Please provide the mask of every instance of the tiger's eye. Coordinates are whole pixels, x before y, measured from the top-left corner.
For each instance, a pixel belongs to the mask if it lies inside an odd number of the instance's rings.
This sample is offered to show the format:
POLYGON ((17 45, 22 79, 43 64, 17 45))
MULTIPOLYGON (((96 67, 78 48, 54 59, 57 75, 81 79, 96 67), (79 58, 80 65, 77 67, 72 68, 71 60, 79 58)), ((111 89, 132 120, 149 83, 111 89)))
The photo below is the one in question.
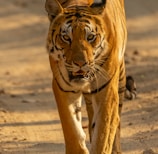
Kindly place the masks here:
POLYGON ((96 36, 97 35, 91 34, 89 36, 88 34, 87 40, 91 42, 95 40, 96 36))
POLYGON ((69 41, 70 39, 70 37, 69 36, 65 34, 65 35, 62 36, 65 41, 69 41))

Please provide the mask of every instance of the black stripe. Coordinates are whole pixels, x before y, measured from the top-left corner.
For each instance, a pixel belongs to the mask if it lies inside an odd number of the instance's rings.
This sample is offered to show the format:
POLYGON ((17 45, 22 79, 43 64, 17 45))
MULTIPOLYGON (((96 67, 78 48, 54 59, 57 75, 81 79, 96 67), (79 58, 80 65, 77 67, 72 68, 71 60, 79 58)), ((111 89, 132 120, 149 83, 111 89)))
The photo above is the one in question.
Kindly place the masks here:
POLYGON ((58 82, 56 78, 55 79, 57 84, 60 90, 64 92, 65 92, 78 93, 80 91, 68 91, 63 89, 58 82))
POLYGON ((119 107, 122 108, 123 106, 123 104, 119 104, 119 107))
POLYGON ((60 4, 62 4, 62 5, 66 4, 67 0, 66 0, 60 4))
POLYGON ((119 87, 118 93, 122 93, 125 92, 126 87, 125 89, 125 87, 121 87, 120 89, 119 87))
POLYGON ((77 18, 81 18, 83 16, 78 12, 77 12, 73 15, 76 16, 77 18))
POLYGON ((70 14, 64 18, 68 19, 74 16, 73 14, 70 14))
POLYGON ((86 10, 82 8, 77 8, 73 9, 73 10, 68 12, 64 12, 65 16, 66 14, 65 18, 68 19, 74 16, 77 18, 87 17, 88 19, 92 19, 91 14, 86 10))
POLYGON ((98 89, 96 89, 92 91, 90 93, 86 92, 88 93, 84 92, 82 93, 85 94, 94 94, 99 92, 108 85, 111 80, 111 79, 103 85, 98 89))
POLYGON ((71 19, 67 21, 66 24, 71 24, 73 21, 73 19, 71 19))
POLYGON ((52 36, 53 36, 56 30, 53 29, 52 32, 52 36))
POLYGON ((90 24, 89 20, 87 19, 82 19, 79 21, 84 22, 90 24))
POLYGON ((125 66, 123 61, 120 66, 120 73, 119 78, 119 82, 122 82, 125 78, 125 66))
POLYGON ((119 82, 123 81, 124 79, 124 73, 122 77, 119 77, 119 82))
POLYGON ((59 72, 61 76, 65 83, 69 86, 71 86, 71 84, 65 80, 64 75, 63 77, 61 70, 60 72, 60 67, 57 65, 59 72))
POLYGON ((95 59, 97 59, 100 55, 100 54, 103 50, 105 46, 104 44, 104 47, 101 46, 105 38, 104 36, 102 40, 101 39, 101 38, 100 34, 96 34, 100 36, 97 37, 100 37, 101 42, 100 43, 98 47, 95 49, 98 50, 100 48, 101 51, 98 53, 97 54, 96 56, 95 54, 95 59))
POLYGON ((54 53, 54 47, 52 47, 50 51, 52 53, 54 53))

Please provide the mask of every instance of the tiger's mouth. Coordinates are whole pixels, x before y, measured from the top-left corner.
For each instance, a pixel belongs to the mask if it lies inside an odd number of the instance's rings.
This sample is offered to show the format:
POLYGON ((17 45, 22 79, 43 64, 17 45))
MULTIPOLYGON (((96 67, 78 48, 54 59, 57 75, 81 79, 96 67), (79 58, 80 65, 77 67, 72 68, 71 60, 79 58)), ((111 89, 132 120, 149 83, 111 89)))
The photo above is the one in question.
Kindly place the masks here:
POLYGON ((83 80, 87 79, 87 73, 81 70, 80 70, 76 72, 69 72, 70 81, 71 80, 82 80, 85 79, 83 80))

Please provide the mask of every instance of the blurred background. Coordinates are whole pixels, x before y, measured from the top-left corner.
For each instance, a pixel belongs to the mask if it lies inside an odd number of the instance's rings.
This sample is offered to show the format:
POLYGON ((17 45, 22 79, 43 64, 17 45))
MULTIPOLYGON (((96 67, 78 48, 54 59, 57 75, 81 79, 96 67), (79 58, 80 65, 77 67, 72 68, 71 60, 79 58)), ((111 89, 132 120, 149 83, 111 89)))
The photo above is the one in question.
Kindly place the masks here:
MULTIPOLYGON (((49 24, 44 7, 45 0, 0 0, 0 154, 64 154, 64 141, 59 118, 51 88, 51 82, 52 74, 50 70, 47 52, 45 46, 47 32, 49 24)), ((127 20, 128 40, 125 57, 126 57, 126 61, 127 75, 132 75, 135 79, 137 86, 138 95, 136 99, 131 101, 125 101, 122 116, 122 148, 124 154, 158 154, 158 68, 158 0, 125 0, 125 5, 127 20)), ((87 121, 84 104, 83 107, 83 123, 87 126, 87 121)))

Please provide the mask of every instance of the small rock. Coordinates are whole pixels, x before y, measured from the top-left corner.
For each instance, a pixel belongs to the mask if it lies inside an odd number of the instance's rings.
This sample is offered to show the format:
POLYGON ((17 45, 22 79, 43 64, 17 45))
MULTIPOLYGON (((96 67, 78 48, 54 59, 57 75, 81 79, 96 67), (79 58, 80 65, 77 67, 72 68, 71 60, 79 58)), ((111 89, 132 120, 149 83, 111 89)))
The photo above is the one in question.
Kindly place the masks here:
POLYGON ((5 90, 4 89, 0 89, 0 94, 5 94, 5 90))
POLYGON ((131 122, 127 124, 130 126, 134 124, 131 122))
POLYGON ((0 112, 7 113, 7 111, 6 110, 2 108, 1 110, 0 108, 0 112))
POLYGON ((20 140, 22 141, 26 141, 28 139, 24 138, 22 139, 20 140))
POLYGON ((14 137, 13 140, 18 140, 18 138, 16 137, 14 137))
POLYGON ((139 54, 138 50, 134 50, 133 53, 134 55, 138 55, 139 54))
POLYGON ((38 100, 32 99, 24 99, 20 102, 25 103, 34 103, 38 102, 38 100))
POLYGON ((13 98, 17 97, 17 95, 15 94, 11 94, 9 95, 13 98))
POLYGON ((156 154, 152 149, 148 149, 148 150, 143 151, 143 154, 156 154))
POLYGON ((4 75, 10 75, 10 72, 8 71, 4 73, 6 74, 4 75))

